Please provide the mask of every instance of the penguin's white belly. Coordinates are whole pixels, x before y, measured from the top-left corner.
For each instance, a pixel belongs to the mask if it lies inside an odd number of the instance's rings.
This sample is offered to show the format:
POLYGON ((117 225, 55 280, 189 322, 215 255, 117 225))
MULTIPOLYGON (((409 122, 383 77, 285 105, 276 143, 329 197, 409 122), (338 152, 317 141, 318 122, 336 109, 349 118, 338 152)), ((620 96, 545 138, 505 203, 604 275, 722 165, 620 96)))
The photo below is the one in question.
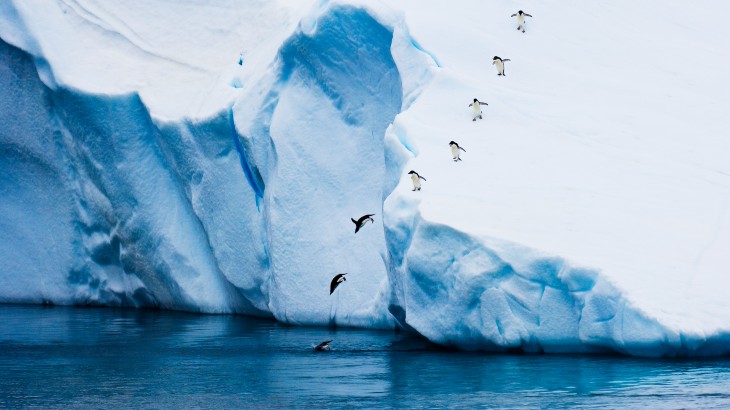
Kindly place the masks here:
POLYGON ((525 16, 523 15, 519 15, 517 16, 518 20, 518 25, 522 25, 521 26, 525 24, 525 16))
POLYGON ((481 107, 479 103, 474 103, 472 106, 474 117, 479 116, 481 113, 481 107))
POLYGON ((452 145, 451 148, 452 157, 455 159, 457 159, 459 156, 459 149, 454 145, 452 145))
POLYGON ((499 60, 495 60, 495 65, 498 72, 499 73, 503 72, 503 68, 504 68, 503 62, 499 60))
POLYGON ((412 183, 413 181, 414 188, 420 188, 421 184, 420 183, 419 177, 413 174, 412 176, 411 174, 412 183))

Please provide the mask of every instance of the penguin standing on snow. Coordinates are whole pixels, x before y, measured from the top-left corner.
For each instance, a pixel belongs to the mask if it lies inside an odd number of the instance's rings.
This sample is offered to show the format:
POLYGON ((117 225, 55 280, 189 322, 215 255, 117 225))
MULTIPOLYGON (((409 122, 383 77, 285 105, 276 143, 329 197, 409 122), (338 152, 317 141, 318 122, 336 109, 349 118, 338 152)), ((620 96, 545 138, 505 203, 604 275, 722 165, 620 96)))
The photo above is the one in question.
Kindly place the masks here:
POLYGON ((498 76, 506 76, 504 68, 504 62, 511 61, 510 59, 503 59, 497 56, 493 56, 493 65, 495 65, 498 73, 498 76))
POLYGON ((341 283, 345 281, 346 281, 345 275, 348 273, 340 273, 336 275, 335 275, 331 281, 330 290, 330 295, 332 294, 339 285, 341 283))
POLYGON ((517 16, 518 24, 517 30, 521 29, 524 34, 525 32, 525 17, 533 17, 532 15, 525 13, 521 10, 518 11, 518 12, 510 16, 513 17, 517 16))
POLYGON ((420 180, 422 180, 426 181, 427 180, 423 177, 422 177, 416 172, 412 170, 407 174, 411 175, 412 182, 414 187, 413 191, 420 191, 421 189, 421 185, 420 180))
POLYGON ((460 156, 460 151, 467 152, 462 148, 454 141, 450 141, 449 146, 450 146, 453 159, 455 162, 460 161, 461 161, 460 156))
POLYGON ((356 234, 364 224, 368 221, 374 223, 374 220, 371 218, 376 214, 367 214, 362 216, 357 220, 357 221, 352 218, 351 217, 352 222, 356 225, 355 232, 356 234))
POLYGON ((473 121, 476 121, 477 117, 482 120, 482 115, 481 106, 484 105, 488 105, 488 104, 484 102, 480 102, 477 98, 474 98, 473 103, 469 104, 469 107, 472 107, 473 113, 474 114, 473 121))

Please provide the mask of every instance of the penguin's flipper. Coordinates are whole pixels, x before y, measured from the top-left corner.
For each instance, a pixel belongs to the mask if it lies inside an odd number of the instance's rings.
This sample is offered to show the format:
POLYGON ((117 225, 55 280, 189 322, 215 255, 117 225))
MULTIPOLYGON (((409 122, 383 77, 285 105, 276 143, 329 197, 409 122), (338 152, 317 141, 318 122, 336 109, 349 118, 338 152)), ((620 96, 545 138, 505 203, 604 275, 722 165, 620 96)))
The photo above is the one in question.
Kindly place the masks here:
POLYGON ((460 150, 464 152, 466 152, 466 150, 461 147, 459 147, 460 150))
POLYGON ((419 176, 419 178, 425 181, 427 180, 423 177, 419 176))
POLYGON ((532 15, 525 13, 523 13, 524 15, 530 17, 534 17, 532 15))
POLYGON ((510 61, 512 60, 509 59, 502 59, 503 62, 510 61))
POLYGON ((509 17, 513 17, 517 16, 517 13, 513 14, 509 17))

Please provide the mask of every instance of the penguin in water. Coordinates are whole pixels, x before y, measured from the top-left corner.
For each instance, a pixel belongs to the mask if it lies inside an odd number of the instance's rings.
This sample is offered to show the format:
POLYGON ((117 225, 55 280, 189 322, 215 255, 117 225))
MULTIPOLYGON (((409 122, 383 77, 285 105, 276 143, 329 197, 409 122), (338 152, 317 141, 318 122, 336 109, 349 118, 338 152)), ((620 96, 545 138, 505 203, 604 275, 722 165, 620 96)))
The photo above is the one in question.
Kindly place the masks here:
POLYGON ((412 182, 414 187, 413 191, 420 191, 421 189, 421 185, 420 180, 422 180, 426 181, 427 180, 423 177, 422 177, 416 172, 412 170, 407 174, 411 175, 412 182))
POLYGON ((316 346, 314 347, 314 351, 329 351, 330 349, 329 343, 330 343, 334 340, 328 340, 320 343, 316 346))
POLYGON ((497 56, 493 56, 493 65, 495 65, 498 73, 498 76, 506 76, 504 68, 504 62, 511 61, 510 59, 503 59, 497 56))
POLYGON ((460 161, 461 161, 460 156, 460 151, 467 152, 462 148, 454 141, 450 141, 449 146, 450 146, 453 159, 455 162, 460 161))
POLYGON ((348 273, 340 273, 336 275, 335 275, 331 281, 330 288, 330 295, 332 294, 339 285, 341 283, 345 281, 346 281, 345 275, 348 273))
POLYGON ((371 218, 376 214, 367 214, 362 216, 357 220, 357 221, 352 218, 351 217, 352 222, 356 225, 355 230, 356 234, 367 221, 374 223, 374 220, 371 218))
POLYGON ((521 10, 520 10, 516 13, 511 15, 511 17, 513 17, 517 16, 518 24, 517 30, 521 29, 524 34, 525 32, 525 17, 533 17, 532 15, 525 13, 521 10))
POLYGON ((481 106, 484 105, 488 105, 488 104, 484 102, 480 102, 477 98, 474 98, 473 102, 468 106, 472 107, 473 113, 474 114, 473 121, 476 121, 477 118, 482 119, 482 115, 481 106))

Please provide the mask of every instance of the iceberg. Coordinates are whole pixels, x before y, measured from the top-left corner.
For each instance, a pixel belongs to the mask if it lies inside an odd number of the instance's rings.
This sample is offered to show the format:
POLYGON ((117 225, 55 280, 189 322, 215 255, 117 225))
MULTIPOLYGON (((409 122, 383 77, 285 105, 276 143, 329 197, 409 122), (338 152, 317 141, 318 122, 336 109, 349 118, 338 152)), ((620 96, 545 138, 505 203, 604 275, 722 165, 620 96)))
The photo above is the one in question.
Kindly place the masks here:
MULTIPOLYGON (((407 329, 439 344, 467 350, 567 353, 617 352, 640 356, 722 355, 730 352, 730 284, 724 274, 730 261, 730 182, 718 89, 729 81, 715 69, 703 68, 701 79, 659 64, 703 41, 701 56, 714 57, 728 28, 714 26, 712 34, 693 30, 704 15, 690 5, 653 5, 662 11, 650 34, 632 26, 647 23, 620 11, 637 7, 624 1, 616 10, 586 13, 597 5, 536 5, 526 34, 513 30, 506 5, 474 1, 462 7, 421 7, 399 0, 388 6, 370 1, 298 2, 294 4, 242 1, 224 5, 194 1, 111 4, 94 0, 77 0, 50 5, 36 0, 3 2, 0 11, 0 302, 164 308, 197 312, 255 315, 293 324, 407 329), (512 60, 507 77, 497 77, 488 63, 496 53, 512 60), (632 40, 665 36, 673 46, 649 51, 632 40), (486 102, 483 121, 472 122, 468 105, 475 97, 486 102), (355 234, 350 219, 374 213, 374 221, 355 234), (426 177, 421 191, 411 192, 409 168, 426 177), (459 163, 450 160, 450 139, 466 149, 459 163), (593 28, 578 38, 568 23, 576 19, 593 28), (329 281, 341 271, 348 279, 329 296, 329 281), (621 61, 632 60, 630 73, 621 61)), ((726 67, 728 59, 709 59, 726 67)))

